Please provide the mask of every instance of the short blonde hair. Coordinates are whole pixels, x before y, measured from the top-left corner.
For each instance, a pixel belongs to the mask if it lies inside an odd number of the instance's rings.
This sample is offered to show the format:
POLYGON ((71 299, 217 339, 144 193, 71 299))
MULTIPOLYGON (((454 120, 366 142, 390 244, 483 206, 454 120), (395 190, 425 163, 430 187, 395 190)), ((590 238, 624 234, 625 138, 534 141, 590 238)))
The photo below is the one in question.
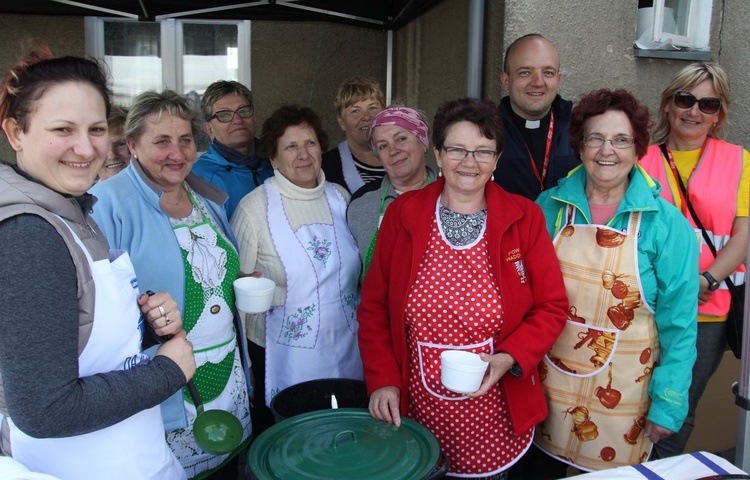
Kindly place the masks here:
POLYGON ((162 115, 164 113, 190 121, 194 139, 202 132, 202 120, 192 101, 172 90, 166 89, 160 92, 151 90, 144 92, 137 96, 129 110, 123 132, 123 137, 128 140, 139 140, 146 128, 146 117, 152 114, 162 115))
POLYGON ((696 62, 685 67, 675 76, 662 93, 656 126, 653 136, 654 142, 658 144, 666 142, 671 132, 668 115, 665 110, 669 101, 677 91, 686 90, 691 90, 706 80, 710 80, 716 93, 722 101, 717 124, 709 131, 708 136, 723 139, 725 135, 725 127, 727 123, 728 108, 731 101, 730 87, 727 73, 715 62, 696 62))
POLYGON ((383 109, 385 106, 385 96, 379 83, 375 80, 369 77, 361 76, 357 76, 341 84, 339 88, 334 102, 334 106, 339 117, 342 117, 343 110, 356 103, 369 98, 373 98, 378 101, 383 109))

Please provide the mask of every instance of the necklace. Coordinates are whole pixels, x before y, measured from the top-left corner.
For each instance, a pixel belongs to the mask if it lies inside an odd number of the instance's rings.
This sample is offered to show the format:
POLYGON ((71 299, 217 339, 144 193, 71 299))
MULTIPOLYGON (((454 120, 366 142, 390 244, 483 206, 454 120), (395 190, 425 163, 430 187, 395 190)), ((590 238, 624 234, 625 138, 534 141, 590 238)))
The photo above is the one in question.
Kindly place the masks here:
POLYGON ((168 205, 177 206, 180 204, 183 192, 183 188, 180 185, 179 190, 177 202, 173 203, 172 202, 168 202, 164 196, 163 194, 161 200, 163 201, 168 205))

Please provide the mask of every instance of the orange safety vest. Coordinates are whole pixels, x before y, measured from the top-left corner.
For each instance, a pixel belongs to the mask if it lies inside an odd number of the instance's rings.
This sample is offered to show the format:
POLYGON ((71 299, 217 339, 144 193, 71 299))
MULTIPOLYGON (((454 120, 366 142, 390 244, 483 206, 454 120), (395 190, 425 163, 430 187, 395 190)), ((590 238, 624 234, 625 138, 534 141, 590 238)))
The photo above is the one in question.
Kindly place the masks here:
MULTIPOLYGON (((721 251, 730 239, 734 220, 737 213, 738 194, 743 166, 743 147, 710 137, 703 155, 699 160, 686 186, 690 202, 712 241, 717 251, 721 251)), ((679 191, 671 189, 669 179, 674 177, 658 145, 652 145, 639 163, 653 179, 658 180, 662 184, 661 197, 689 214, 685 216, 696 232, 701 244, 699 260, 699 272, 707 270, 714 261, 714 257, 707 245, 686 206, 679 205, 680 201, 679 191)), ((698 308, 699 314, 716 317, 725 316, 729 310, 731 298, 726 285, 724 281, 708 302, 698 308)), ((743 262, 730 277, 735 284, 743 284, 745 267, 743 262)))

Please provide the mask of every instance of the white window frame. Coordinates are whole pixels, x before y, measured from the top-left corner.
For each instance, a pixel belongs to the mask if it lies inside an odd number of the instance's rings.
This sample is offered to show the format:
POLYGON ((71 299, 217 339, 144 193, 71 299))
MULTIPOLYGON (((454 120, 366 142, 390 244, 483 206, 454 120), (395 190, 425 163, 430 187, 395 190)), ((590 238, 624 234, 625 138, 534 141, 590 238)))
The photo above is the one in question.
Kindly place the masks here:
POLYGON ((673 45, 690 49, 699 50, 706 50, 709 46, 709 40, 712 4, 712 0, 682 0, 688 2, 687 15, 687 35, 676 35, 662 30, 665 7, 665 0, 654 0, 654 10, 652 30, 652 40, 661 42, 670 40, 673 45))
POLYGON ((649 8, 639 9, 638 20, 638 32, 646 30, 650 32, 649 38, 644 38, 640 32, 639 39, 645 43, 652 42, 656 44, 666 44, 665 48, 680 49, 688 51, 710 51, 710 35, 712 8, 713 0, 679 0, 687 3, 687 17, 686 25, 687 31, 685 35, 677 35, 663 30, 663 22, 665 15, 665 0, 653 0, 653 6, 649 8))
MULTIPOLYGON (((161 48, 162 80, 165 88, 169 88, 182 93, 184 85, 182 76, 183 68, 182 60, 183 56, 183 24, 189 24, 236 25, 238 30, 238 77, 237 81, 251 89, 251 20, 245 20, 236 21, 230 20, 178 20, 172 18, 156 21, 160 24, 161 48)), ((101 59, 105 59, 104 32, 104 21, 127 22, 138 21, 120 18, 84 17, 86 55, 101 59)))

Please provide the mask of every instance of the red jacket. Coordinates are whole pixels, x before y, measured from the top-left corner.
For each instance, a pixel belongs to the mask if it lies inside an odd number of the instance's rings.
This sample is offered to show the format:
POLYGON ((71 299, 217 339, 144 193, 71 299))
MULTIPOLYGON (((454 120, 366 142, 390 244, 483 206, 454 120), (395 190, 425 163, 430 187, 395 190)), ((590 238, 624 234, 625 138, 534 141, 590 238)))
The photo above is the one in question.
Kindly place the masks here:
MULTIPOLYGON (((498 383, 508 403, 514 431, 519 435, 546 418, 547 408, 537 366, 561 333, 567 317, 568 301, 558 261, 540 208, 525 198, 507 193, 493 182, 487 182, 485 193, 488 207, 487 230, 490 258, 495 277, 499 281, 505 315, 503 327, 494 344, 494 350, 506 352, 515 358, 524 373, 518 378, 506 373, 498 383), (525 267, 525 282, 516 268, 520 259, 525 267)), ((401 413, 406 416, 408 404, 408 356, 405 323, 405 308, 409 291, 415 281, 419 265, 427 247, 437 199, 443 189, 444 182, 442 178, 421 190, 405 193, 388 207, 379 232, 373 259, 362 287, 362 298, 358 311, 360 327, 358 336, 368 394, 384 386, 395 386, 401 389, 401 413)))

